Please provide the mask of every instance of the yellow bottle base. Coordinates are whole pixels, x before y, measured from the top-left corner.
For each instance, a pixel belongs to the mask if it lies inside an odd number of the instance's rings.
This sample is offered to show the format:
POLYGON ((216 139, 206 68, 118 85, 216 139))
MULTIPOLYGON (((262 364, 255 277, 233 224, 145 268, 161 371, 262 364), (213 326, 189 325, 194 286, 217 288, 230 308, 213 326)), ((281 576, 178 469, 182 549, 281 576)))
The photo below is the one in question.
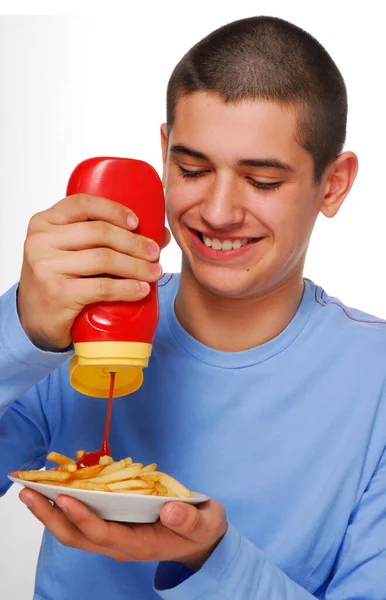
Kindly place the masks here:
POLYGON ((73 388, 83 394, 90 396, 107 398, 109 394, 111 371, 116 373, 114 392, 115 397, 123 396, 138 390, 143 381, 142 369, 148 366, 148 360, 151 354, 152 344, 137 342, 81 342, 74 344, 75 353, 69 364, 70 382, 73 388))

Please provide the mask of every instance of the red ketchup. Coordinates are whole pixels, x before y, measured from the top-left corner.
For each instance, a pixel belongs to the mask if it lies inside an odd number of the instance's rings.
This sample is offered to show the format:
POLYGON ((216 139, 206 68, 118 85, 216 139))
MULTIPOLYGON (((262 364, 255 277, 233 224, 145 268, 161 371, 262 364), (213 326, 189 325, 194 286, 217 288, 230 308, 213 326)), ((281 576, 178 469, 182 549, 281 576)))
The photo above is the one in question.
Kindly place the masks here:
MULTIPOLYGON (((121 396, 134 392, 141 386, 143 379, 142 369, 147 366, 158 321, 158 300, 157 283, 152 283, 150 292, 144 299, 134 302, 121 301, 92 303, 84 308, 75 320, 72 330, 75 354, 69 364, 71 386, 85 395, 108 398, 112 380, 111 373, 115 373, 114 396, 121 396)), ((159 246, 162 242, 165 220, 165 203, 162 183, 155 169, 146 162, 132 159, 104 157, 89 159, 79 164, 71 175, 67 189, 67 195, 82 193, 105 197, 129 207, 137 216, 140 224, 134 232, 154 240, 159 246)))
POLYGON ((112 406, 116 373, 110 373, 110 383, 108 404, 104 436, 101 449, 93 452, 85 452, 81 458, 76 462, 78 469, 84 468, 90 466, 99 465, 99 459, 103 456, 111 456, 111 453, 108 441, 109 441, 109 434, 111 418, 112 406))

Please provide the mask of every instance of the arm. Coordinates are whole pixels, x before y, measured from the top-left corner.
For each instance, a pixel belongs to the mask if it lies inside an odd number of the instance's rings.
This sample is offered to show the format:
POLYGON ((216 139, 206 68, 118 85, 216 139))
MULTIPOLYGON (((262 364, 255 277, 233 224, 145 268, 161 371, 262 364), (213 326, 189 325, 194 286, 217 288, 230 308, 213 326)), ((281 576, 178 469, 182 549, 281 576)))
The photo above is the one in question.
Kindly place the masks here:
POLYGON ((31 468, 38 469, 44 466, 49 442, 49 429, 46 417, 46 408, 49 392, 50 379, 49 374, 71 355, 71 352, 55 353, 42 351, 32 344, 21 327, 16 308, 16 285, 0 298, 0 495, 4 494, 12 483, 7 476, 10 471, 31 468))
MULTIPOLYGON (((160 563, 155 576, 155 591, 165 600, 220 600, 311 600, 316 598, 293 581, 288 576, 272 562, 255 546, 240 534, 235 527, 229 525, 225 536, 201 569, 180 583, 190 573, 180 569, 181 565, 177 563, 160 563)), ((343 600, 343 596, 338 599, 343 600)))
POLYGON ((155 578, 155 589, 163 600, 246 600, 310 600, 315 597, 324 600, 352 600, 356 598, 366 600, 384 600, 386 587, 386 449, 370 482, 360 501, 353 511, 335 562, 329 583, 324 582, 316 596, 312 595, 293 581, 255 546, 230 525, 226 534, 211 556, 196 573, 190 572, 177 563, 160 563, 155 578))
POLYGON ((72 547, 105 555, 120 561, 160 561, 155 578, 155 590, 163 600, 313 600, 385 600, 386 581, 386 451, 364 494, 352 513, 332 570, 324 580, 309 585, 312 594, 292 580, 254 545, 244 537, 231 525, 227 526, 225 512, 222 506, 213 499, 197 507, 171 500, 162 507, 159 521, 152 524, 126 524, 104 521, 76 499, 59 495, 55 503, 62 509, 53 511, 49 501, 32 490, 22 490, 21 499, 27 503, 31 511, 52 533, 61 542, 72 547))
POLYGON ((16 303, 17 286, 15 285, 0 298, 0 418, 14 401, 35 384, 46 377, 70 356, 73 352, 48 352, 38 349, 29 339, 21 326, 17 312, 16 303))
MULTIPOLYGON (((100 301, 135 301, 147 295, 140 286, 140 281, 154 282, 160 277, 152 272, 151 262, 159 258, 159 248, 151 240, 131 232, 128 218, 135 216, 129 209, 108 199, 78 193, 62 200, 49 209, 32 217, 24 246, 24 256, 19 287, 15 286, 0 298, 0 491, 4 492, 9 485, 6 472, 32 466, 38 468, 42 465, 49 435, 45 417, 49 393, 49 375, 69 357, 71 352, 63 351, 71 342, 71 330, 75 319, 85 305, 100 301), (150 254, 149 243, 156 250, 156 254, 150 254)), ((167 234, 163 243, 169 242, 167 234)))

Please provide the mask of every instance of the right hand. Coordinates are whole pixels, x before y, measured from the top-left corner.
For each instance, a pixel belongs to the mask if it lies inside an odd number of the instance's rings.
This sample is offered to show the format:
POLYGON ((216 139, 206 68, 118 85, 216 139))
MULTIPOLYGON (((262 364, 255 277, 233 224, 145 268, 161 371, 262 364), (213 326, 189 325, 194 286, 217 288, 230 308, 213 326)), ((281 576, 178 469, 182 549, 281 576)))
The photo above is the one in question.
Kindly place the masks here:
MULTIPOLYGON (((128 225, 127 217, 136 215, 124 206, 108 199, 84 194, 77 194, 65 198, 50 208, 33 216, 29 224, 24 249, 24 255, 18 294, 18 310, 21 323, 30 340, 41 349, 57 351, 67 348, 71 342, 71 328, 76 317, 85 305, 100 301, 136 301, 146 296, 150 290, 148 283, 157 281, 163 273, 158 262, 160 249, 154 241, 129 231, 138 227, 128 225), (158 264, 159 272, 152 272, 158 264), (154 249, 154 254, 148 251, 154 249)), ((170 232, 165 228, 163 247, 170 241, 170 232)))

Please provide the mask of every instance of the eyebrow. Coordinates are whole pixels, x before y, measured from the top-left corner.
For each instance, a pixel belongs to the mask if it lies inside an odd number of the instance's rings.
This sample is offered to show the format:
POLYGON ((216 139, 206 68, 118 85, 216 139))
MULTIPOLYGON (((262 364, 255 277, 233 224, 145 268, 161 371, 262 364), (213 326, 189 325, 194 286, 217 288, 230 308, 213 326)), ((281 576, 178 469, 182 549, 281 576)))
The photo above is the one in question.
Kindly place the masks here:
MULTIPOLYGON (((260 167, 278 169, 289 172, 293 172, 296 170, 288 164, 282 161, 275 159, 245 159, 238 161, 238 166, 260 167)), ((170 149, 171 153, 185 155, 202 160, 210 162, 210 158, 203 153, 185 146, 179 144, 173 145, 170 149)))

